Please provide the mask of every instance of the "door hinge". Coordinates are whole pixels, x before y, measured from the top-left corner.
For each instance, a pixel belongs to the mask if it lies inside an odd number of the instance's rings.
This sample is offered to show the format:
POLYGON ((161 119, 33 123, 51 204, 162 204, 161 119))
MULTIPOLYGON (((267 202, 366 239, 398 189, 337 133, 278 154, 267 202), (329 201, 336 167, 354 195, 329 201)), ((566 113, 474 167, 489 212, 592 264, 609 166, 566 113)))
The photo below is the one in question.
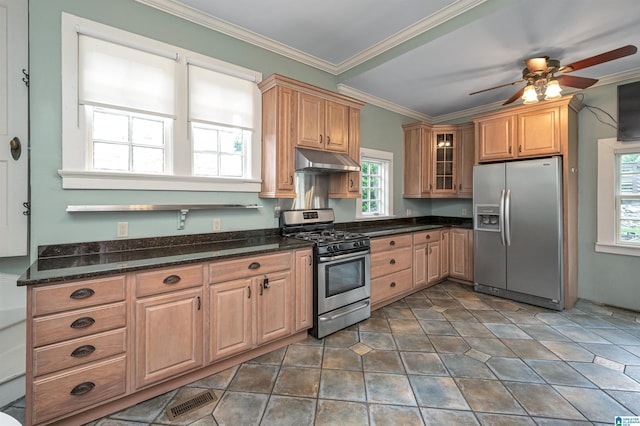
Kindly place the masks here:
POLYGON ((25 202, 21 205, 27 210, 23 211, 23 215, 28 216, 30 215, 30 204, 29 202, 25 202))
POLYGON ((22 80, 26 87, 29 87, 30 79, 30 77, 26 70, 26 69, 23 68, 22 71, 23 75, 22 80))

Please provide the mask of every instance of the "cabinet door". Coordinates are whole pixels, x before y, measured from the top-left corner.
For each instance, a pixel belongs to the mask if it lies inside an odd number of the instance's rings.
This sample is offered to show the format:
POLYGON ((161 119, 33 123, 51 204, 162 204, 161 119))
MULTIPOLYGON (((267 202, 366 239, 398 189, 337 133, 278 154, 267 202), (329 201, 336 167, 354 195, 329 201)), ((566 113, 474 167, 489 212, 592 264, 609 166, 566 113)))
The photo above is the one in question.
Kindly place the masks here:
POLYGON ((193 369, 203 365, 203 328, 202 289, 196 288, 144 299, 136 301, 136 331, 135 366, 136 388, 140 388, 156 382, 193 369))
POLYGON ((319 97, 304 93, 299 93, 298 100, 298 126, 297 145, 300 146, 320 149, 324 148, 325 101, 319 97))
POLYGON ((347 153, 348 151, 349 135, 349 107, 345 105, 330 101, 325 101, 326 108, 325 111, 325 149, 335 151, 347 153))
POLYGON ((429 196, 431 189, 431 149, 430 145, 431 135, 431 127, 419 124, 404 127, 404 180, 403 197, 408 198, 420 198, 429 196))
POLYGON ((433 160, 432 178, 431 182, 432 188, 432 195, 452 195, 457 192, 456 183, 455 184, 457 163, 456 162, 457 140, 457 132, 453 130, 433 131, 431 144, 433 160))
POLYGON ((295 330, 296 332, 313 327, 313 265, 312 250, 296 250, 295 257, 295 304, 296 308, 295 317, 295 330))
POLYGON ((528 157, 541 156, 551 154, 559 154, 561 150, 560 135, 560 108, 554 107, 518 114, 518 134, 519 138, 518 153, 518 157, 528 157))
POLYGON ((297 93, 293 89, 282 87, 277 87, 278 105, 276 155, 276 170, 277 190, 285 192, 294 191, 294 140, 296 131, 295 126, 296 97, 297 93))
MULTIPOLYGON (((360 198, 360 190, 361 176, 360 172, 349 172, 347 173, 332 173, 330 176, 330 189, 329 196, 332 198, 360 198)), ((359 136, 360 130, 360 110, 356 108, 349 108, 349 129, 348 152, 349 156, 360 165, 360 140, 359 136)))
POLYGON ((254 279, 255 288, 257 292, 257 344, 262 344, 291 334, 293 329, 292 298, 293 292, 291 274, 290 270, 282 272, 270 274, 265 277, 259 277, 254 279))
POLYGON ((423 286, 427 284, 427 259, 428 261, 427 252, 427 244, 422 244, 420 245, 414 246, 413 253, 414 258, 413 261, 413 281, 414 287, 419 287, 423 286))
POLYGON ((494 118, 476 122, 477 153, 479 162, 515 158, 515 153, 513 147, 513 142, 516 136, 515 129, 515 117, 512 115, 494 118))
POLYGON ((473 176, 474 154, 474 126, 463 126, 459 131, 458 154, 457 164, 458 162, 457 174, 458 190, 457 194, 459 198, 471 198, 473 193, 473 176))
POLYGON ((450 230, 446 229, 441 232, 441 248, 440 246, 441 263, 440 278, 444 278, 448 277, 450 272, 449 267, 449 256, 450 234, 450 230))
POLYGON ((427 244, 427 283, 430 284, 439 281, 441 277, 441 244, 439 240, 438 241, 434 241, 427 244))
POLYGON ((467 279, 469 266, 468 251, 469 242, 468 241, 469 230, 453 228, 450 231, 451 238, 450 239, 451 246, 450 247, 450 275, 453 277, 463 279, 467 279))
POLYGON ((253 348, 253 341, 252 314, 255 297, 252 280, 248 278, 215 284, 210 286, 210 325, 209 348, 209 361, 211 362, 253 348))

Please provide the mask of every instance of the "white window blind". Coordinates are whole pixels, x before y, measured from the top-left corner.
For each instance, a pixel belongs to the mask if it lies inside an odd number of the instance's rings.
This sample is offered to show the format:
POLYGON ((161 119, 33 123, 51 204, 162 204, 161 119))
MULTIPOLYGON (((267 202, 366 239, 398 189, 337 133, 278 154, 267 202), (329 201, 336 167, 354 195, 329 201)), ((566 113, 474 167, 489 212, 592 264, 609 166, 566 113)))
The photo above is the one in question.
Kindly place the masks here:
POLYGON ((175 117, 175 74, 176 60, 84 35, 79 33, 79 80, 78 95, 80 104, 118 108, 130 111, 151 113, 171 117, 175 117))
POLYGON ((254 81, 249 81, 191 64, 189 64, 189 121, 198 121, 213 124, 218 124, 249 129, 254 127, 254 91, 258 89, 254 81))

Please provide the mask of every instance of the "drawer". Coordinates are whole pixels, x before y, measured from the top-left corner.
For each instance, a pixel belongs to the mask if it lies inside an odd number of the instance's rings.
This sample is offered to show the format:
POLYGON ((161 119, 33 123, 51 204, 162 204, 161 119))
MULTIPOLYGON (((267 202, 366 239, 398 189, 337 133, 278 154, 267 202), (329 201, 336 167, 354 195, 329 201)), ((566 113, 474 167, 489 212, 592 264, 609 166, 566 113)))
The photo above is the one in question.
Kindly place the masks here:
POLYGON ((49 344, 86 336, 105 331, 123 327, 126 325, 126 310, 124 301, 122 302, 81 310, 77 310, 61 314, 55 314, 33 319, 33 346, 38 347, 49 344))
POLYGON ((400 234, 388 237, 373 238, 370 242, 371 252, 374 253, 386 250, 391 250, 399 248, 408 247, 412 245, 412 234, 400 234))
POLYGON ((34 287, 32 293, 32 311, 35 316, 89 307, 107 303, 116 302, 125 300, 125 275, 118 275, 120 276, 109 277, 93 280, 88 280, 42 287, 34 287))
POLYGON ((256 275, 260 275, 292 268, 291 252, 285 252, 260 256, 245 257, 235 260, 223 261, 211 263, 209 267, 209 276, 210 283, 222 282, 242 278, 246 278, 256 275))
POLYGON ((412 264, 412 255, 413 251, 411 247, 397 249, 371 254, 371 277, 375 278, 392 273, 398 272, 407 268, 411 268, 412 264))
POLYGON ((125 355, 112 359, 94 363, 87 366, 69 370, 63 373, 34 381, 33 386, 33 423, 37 424, 92 405, 102 403, 111 398, 125 394, 126 360, 125 355))
POLYGON ((371 280, 371 303, 374 304, 378 302, 405 292, 411 290, 412 286, 412 272, 411 268, 406 270, 371 280))
POLYGON ((119 354, 124 353, 126 349, 126 333, 125 329, 119 329, 72 340, 46 346, 38 348, 33 351, 33 376, 35 377, 69 368, 75 367, 119 354))
POLYGON ((417 232, 413 234, 413 243, 417 245, 420 244, 424 244, 435 241, 439 241, 441 238, 441 231, 439 228, 438 230, 434 230, 421 232, 417 232))
POLYGON ((135 274, 136 297, 141 297, 169 292, 202 285, 204 281, 204 270, 202 264, 187 266, 161 269, 135 274))

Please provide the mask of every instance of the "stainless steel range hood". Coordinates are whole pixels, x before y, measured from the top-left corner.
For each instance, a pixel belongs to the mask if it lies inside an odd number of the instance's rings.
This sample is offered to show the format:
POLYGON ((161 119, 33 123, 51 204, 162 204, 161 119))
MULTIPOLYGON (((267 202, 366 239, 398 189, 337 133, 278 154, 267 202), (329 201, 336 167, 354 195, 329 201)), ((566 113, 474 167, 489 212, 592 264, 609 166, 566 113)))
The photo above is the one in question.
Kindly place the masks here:
POLYGON ((324 151, 302 148, 296 148, 295 169, 298 172, 320 173, 343 172, 360 171, 360 165, 347 155, 342 153, 324 151))

